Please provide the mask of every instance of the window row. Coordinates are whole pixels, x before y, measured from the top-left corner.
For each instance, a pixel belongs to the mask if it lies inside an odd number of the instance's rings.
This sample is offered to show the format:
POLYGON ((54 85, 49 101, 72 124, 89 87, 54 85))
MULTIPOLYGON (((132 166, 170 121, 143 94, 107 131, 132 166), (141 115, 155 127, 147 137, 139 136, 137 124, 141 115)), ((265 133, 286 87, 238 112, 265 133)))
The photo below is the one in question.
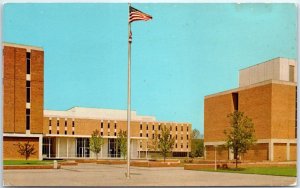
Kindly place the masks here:
MULTIPOLYGON (((152 134, 152 139, 156 138, 155 137, 155 134, 152 134)), ((161 135, 159 133, 158 135, 158 139, 160 139, 161 135)), ((186 135, 187 140, 189 140, 189 135, 186 135)), ((144 134, 140 133, 140 137, 143 137, 143 135, 144 134)), ((176 134, 175 137, 176 141, 178 138, 178 137, 176 134)), ((146 133, 146 137, 149 137, 148 133, 146 133)), ((181 140, 183 140, 183 135, 181 135, 181 140)), ((172 137, 172 135, 169 136, 172 137)))
MULTIPOLYGON (((140 124, 140 130, 144 129, 143 128, 143 124, 140 124)), ((149 126, 147 123, 146 128, 146 130, 149 130, 149 126)), ((158 128, 158 130, 161 130, 161 126, 159 123, 158 128)), ((155 125, 152 125, 152 130, 155 130, 155 125)), ((176 125, 175 127, 175 131, 178 131, 178 127, 176 125)), ((188 125, 186 131, 188 132, 189 131, 189 127, 188 125)), ((172 131, 172 126, 170 126, 170 131, 172 131)), ((183 131, 183 126, 181 126, 181 131, 183 131)))
MULTIPOLYGON (((56 124, 58 128, 60 125, 60 121, 58 120, 56 120, 56 124)), ((49 126, 52 126, 52 121, 53 120, 49 119, 49 126)), ((72 127, 75 127, 75 123, 76 122, 72 121, 72 127)), ((65 119, 64 124, 64 126, 67 127, 67 122, 65 119)))
MULTIPOLYGON (((58 130, 57 129, 56 134, 60 134, 60 131, 58 130)), ((49 130, 49 134, 52 134, 52 130, 49 130)), ((65 129, 64 134, 67 135, 67 131, 65 129)), ((73 129, 72 134, 73 136, 75 133, 73 129)))

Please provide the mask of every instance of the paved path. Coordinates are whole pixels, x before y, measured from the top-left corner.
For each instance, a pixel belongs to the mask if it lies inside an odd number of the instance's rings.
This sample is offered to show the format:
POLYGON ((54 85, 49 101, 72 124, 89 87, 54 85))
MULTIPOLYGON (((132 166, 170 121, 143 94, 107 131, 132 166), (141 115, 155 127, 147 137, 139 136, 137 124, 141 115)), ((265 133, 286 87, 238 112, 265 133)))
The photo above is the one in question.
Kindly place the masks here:
POLYGON ((99 186, 152 186, 156 185, 163 186, 287 186, 293 184, 295 184, 296 178, 292 177, 245 174, 206 172, 185 170, 181 167, 151 168, 131 167, 132 178, 128 180, 125 176, 126 166, 122 165, 79 164, 78 166, 65 166, 61 169, 42 170, 7 170, 3 171, 3 175, 4 185, 19 186, 99 186))

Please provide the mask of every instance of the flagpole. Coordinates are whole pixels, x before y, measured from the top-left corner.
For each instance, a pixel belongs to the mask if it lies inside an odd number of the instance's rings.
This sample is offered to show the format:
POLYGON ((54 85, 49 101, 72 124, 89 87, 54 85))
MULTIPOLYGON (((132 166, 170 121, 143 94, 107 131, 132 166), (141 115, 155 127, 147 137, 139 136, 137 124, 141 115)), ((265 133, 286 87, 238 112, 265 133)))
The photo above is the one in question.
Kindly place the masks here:
MULTIPOLYGON (((127 109, 127 179, 131 178, 130 177, 130 140, 130 130, 131 112, 131 39, 131 24, 128 20, 128 92, 127 109)), ((130 3, 128 3, 130 9, 130 3)), ((130 15, 130 11, 128 11, 129 13, 130 15)), ((128 17, 129 19, 129 16, 128 17)))

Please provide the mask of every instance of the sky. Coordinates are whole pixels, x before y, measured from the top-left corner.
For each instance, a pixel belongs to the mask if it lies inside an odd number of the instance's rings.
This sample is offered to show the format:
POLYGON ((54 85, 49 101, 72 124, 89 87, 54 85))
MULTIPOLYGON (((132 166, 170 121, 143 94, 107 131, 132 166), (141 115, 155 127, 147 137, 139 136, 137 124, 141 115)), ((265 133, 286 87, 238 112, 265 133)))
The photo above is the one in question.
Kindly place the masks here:
MULTIPOLYGON (((145 22, 141 21, 132 23, 133 42, 132 47, 132 98, 132 109, 140 115, 150 115, 155 116, 157 120, 173 122, 188 122, 202 133, 204 126, 204 96, 238 87, 238 71, 243 68, 278 57, 297 58, 297 10, 294 4, 163 4, 154 3, 146 4, 136 4, 132 6, 152 16, 153 20, 145 22)), ((114 109, 127 109, 128 18, 128 5, 123 3, 92 3, 88 4, 56 3, 49 4, 27 3, 8 3, 3 6, 3 41, 8 42, 42 47, 45 53, 44 92, 44 108, 54 110, 65 110, 75 106, 114 109)))

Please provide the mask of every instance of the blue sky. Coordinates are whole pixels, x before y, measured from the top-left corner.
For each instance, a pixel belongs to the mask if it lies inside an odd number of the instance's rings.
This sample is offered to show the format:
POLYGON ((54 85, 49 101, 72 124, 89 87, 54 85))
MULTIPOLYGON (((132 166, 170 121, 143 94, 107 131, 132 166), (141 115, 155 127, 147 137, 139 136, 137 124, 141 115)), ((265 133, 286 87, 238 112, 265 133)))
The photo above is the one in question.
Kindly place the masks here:
MULTIPOLYGON (((132 47, 132 109, 136 110, 138 114, 156 116, 158 120, 169 121, 190 122, 203 133, 204 109, 204 96, 218 92, 238 87, 238 70, 276 57, 297 58, 296 39, 297 34, 296 25, 296 7, 292 4, 153 4, 133 4, 133 6, 153 16, 153 20, 146 22, 141 21, 132 23, 133 42, 132 47)), ((3 40, 7 42, 38 46, 44 47, 45 53, 45 82, 44 109, 63 110, 76 106, 119 109, 127 109, 127 59, 128 9, 127 4, 110 4, 106 3, 92 4, 5 4, 3 11, 3 40)))

